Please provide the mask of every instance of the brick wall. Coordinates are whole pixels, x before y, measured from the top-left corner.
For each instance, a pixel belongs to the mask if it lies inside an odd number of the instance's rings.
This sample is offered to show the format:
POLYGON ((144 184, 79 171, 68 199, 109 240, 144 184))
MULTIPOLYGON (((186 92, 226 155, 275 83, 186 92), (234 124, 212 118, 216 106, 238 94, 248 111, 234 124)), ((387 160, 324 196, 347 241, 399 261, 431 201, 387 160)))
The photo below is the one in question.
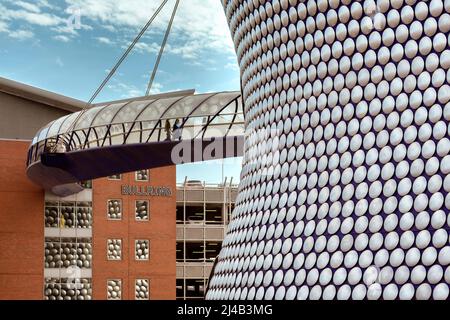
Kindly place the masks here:
MULTIPOLYGON (((150 171, 150 182, 136 182, 134 173, 122 175, 122 181, 113 181, 105 178, 94 180, 93 188, 93 299, 106 299, 107 291, 106 284, 108 279, 122 279, 122 299, 134 299, 134 282, 136 278, 150 279, 150 299, 175 299, 176 259, 176 217, 176 167, 165 167, 150 171), (172 197, 142 197, 121 195, 121 185, 166 186, 172 189, 172 197), (122 238, 122 261, 107 261, 107 239, 122 238), (136 239, 150 240, 150 261, 135 261, 134 250, 134 243, 136 239), (122 221, 112 221, 107 219, 107 199, 122 199, 122 221), (146 222, 135 221, 134 209, 136 200, 149 200, 150 208, 150 219, 146 222)), ((0 299, 30 299, 41 300, 43 296, 43 280, 44 212, 44 190, 30 182, 26 176, 25 163, 29 142, 0 140, 0 299)))
POLYGON ((93 184, 93 210, 94 214, 93 229, 93 299, 106 299, 107 293, 106 284, 108 279, 122 279, 122 299, 134 299, 134 283, 136 278, 150 279, 150 299, 175 299, 176 265, 176 220, 175 216, 176 208, 176 167, 165 167, 157 169, 150 170, 150 182, 136 182, 134 173, 124 174, 121 180, 115 181, 105 178, 95 180, 93 184), (172 197, 149 197, 127 196, 121 194, 121 185, 146 186, 166 186, 172 189, 172 197), (107 239, 122 239, 122 261, 107 261, 107 239), (134 253, 134 240, 150 240, 150 257, 148 261, 136 261, 134 253), (111 199, 122 199, 122 220, 118 221, 107 220, 107 201, 111 199), (150 210, 150 220, 139 222, 135 220, 135 200, 149 200, 150 210))
POLYGON ((33 184, 27 179, 25 170, 27 151, 30 142, 0 140, 0 299, 43 299, 43 256, 44 234, 44 191, 39 187, 33 184))

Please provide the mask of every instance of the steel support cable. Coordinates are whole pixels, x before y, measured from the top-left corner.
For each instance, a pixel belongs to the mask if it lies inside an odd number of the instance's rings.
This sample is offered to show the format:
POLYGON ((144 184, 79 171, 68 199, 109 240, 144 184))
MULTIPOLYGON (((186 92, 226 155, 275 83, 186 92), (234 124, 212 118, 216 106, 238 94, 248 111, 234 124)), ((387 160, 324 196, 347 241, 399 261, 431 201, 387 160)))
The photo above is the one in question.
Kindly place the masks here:
POLYGON ((153 22, 159 13, 164 7, 167 4, 168 0, 164 0, 161 4, 138 34, 122 56, 109 73, 102 83, 97 89, 83 108, 78 115, 71 125, 70 129, 66 130, 68 132, 74 129, 76 124, 88 106, 92 105, 91 104, 115 73, 122 63, 127 57, 137 43, 153 22))
POLYGON ((149 81, 146 93, 147 97, 150 93, 160 62, 165 49, 166 44, 172 27, 173 23, 178 7, 180 0, 176 0, 176 1, 167 29, 160 48, 156 62, 149 81))

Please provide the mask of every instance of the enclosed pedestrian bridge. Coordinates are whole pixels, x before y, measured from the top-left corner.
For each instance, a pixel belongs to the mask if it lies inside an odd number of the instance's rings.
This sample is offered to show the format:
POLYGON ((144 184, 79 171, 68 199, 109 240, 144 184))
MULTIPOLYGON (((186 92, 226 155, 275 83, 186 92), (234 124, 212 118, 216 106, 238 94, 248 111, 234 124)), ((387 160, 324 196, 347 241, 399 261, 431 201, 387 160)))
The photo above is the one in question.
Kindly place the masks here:
POLYGON ((138 170, 194 162, 240 156, 243 154, 244 128, 243 110, 240 92, 226 92, 202 94, 194 94, 194 90, 170 93, 93 105, 86 109, 55 120, 44 127, 35 135, 28 152, 27 173, 31 180, 58 195, 65 196, 82 191, 80 181, 88 180, 138 170))

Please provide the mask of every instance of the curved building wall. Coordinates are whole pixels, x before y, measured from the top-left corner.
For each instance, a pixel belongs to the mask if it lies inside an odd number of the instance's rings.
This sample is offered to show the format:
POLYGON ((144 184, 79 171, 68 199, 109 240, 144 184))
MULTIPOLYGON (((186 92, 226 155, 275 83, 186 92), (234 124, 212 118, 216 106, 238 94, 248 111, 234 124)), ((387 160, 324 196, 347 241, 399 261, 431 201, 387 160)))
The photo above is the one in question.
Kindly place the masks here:
POLYGON ((449 219, 450 201, 450 126, 449 47, 450 1, 380 0, 351 1, 243 0, 222 0, 235 45, 241 72, 247 136, 241 180, 235 209, 207 294, 208 299, 445 299, 449 296, 450 271, 449 219))

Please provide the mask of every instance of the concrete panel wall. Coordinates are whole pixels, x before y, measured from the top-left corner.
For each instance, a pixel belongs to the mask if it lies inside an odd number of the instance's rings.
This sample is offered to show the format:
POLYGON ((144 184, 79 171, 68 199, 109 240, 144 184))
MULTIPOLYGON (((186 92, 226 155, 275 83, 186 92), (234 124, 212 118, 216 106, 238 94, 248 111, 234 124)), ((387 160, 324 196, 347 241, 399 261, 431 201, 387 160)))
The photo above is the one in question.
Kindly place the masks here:
POLYGON ((2 92, 0 92, 0 137, 4 139, 32 139, 39 129, 51 121, 68 114, 70 112, 62 110, 43 104, 22 98, 2 92))

